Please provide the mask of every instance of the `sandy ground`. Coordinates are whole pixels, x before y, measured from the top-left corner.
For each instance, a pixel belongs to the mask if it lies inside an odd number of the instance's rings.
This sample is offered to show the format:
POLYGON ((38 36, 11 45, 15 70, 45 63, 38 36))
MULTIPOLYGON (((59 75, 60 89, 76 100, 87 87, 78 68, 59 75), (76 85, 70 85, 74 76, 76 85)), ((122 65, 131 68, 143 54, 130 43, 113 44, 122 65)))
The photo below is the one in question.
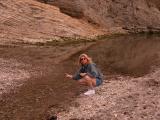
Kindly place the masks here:
POLYGON ((13 59, 8 60, 6 59, 0 58, 0 64, 1 68, 0 73, 0 96, 3 92, 4 93, 8 92, 11 88, 12 89, 16 86, 21 86, 22 83, 24 83, 24 81, 30 78, 30 76, 29 72, 23 69, 20 69, 24 66, 26 66, 25 64, 21 63, 20 64, 17 60, 13 59))
POLYGON ((148 74, 143 77, 134 78, 120 75, 111 76, 110 75, 108 79, 104 81, 103 85, 97 88, 96 89, 96 94, 91 96, 87 96, 81 95, 77 98, 73 104, 69 109, 69 111, 61 112, 57 114, 58 118, 58 120, 159 120, 160 116, 160 83, 160 69, 157 69, 149 74, 148 74))

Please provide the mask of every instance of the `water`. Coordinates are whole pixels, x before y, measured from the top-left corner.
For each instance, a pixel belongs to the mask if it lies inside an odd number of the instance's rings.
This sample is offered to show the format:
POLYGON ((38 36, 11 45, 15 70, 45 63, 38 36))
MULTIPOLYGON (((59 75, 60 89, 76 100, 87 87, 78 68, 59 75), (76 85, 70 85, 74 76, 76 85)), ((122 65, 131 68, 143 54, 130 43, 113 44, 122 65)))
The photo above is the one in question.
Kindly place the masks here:
MULTIPOLYGON (((88 50, 86 51, 82 51, 81 53, 85 52, 86 53, 93 58, 93 60, 106 74, 115 73, 127 75, 138 76, 142 76, 147 73, 151 71, 153 66, 157 66, 160 65, 160 35, 125 35, 127 36, 116 37, 111 39, 107 39, 107 38, 102 41, 98 42, 88 50)), ((79 53, 77 55, 72 57, 78 57, 79 53)))

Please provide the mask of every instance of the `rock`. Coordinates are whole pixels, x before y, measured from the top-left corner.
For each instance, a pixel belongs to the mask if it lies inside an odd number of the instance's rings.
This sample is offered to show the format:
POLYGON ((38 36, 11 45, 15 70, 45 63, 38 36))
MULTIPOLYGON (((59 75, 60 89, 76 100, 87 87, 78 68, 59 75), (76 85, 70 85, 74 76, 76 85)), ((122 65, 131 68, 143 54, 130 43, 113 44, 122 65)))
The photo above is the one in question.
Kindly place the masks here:
POLYGON ((129 32, 133 33, 146 32, 159 32, 160 30, 160 10, 160 1, 158 0, 152 0, 154 1, 146 0, 139 0, 135 1, 127 0, 66 0, 57 0, 57 4, 62 12, 68 14, 68 15, 80 18, 84 18, 90 23, 98 25, 105 28, 119 27, 123 28, 129 32))
POLYGON ((80 18, 82 18, 84 15, 82 7, 84 6, 80 6, 82 5, 78 2, 80 1, 71 0, 69 1, 67 0, 68 1, 59 0, 59 3, 60 11, 73 17, 80 18))
MULTIPOLYGON (((47 41, 56 37, 73 37, 77 36, 82 37, 99 35, 100 32, 100 34, 104 34, 104 32, 100 30, 99 30, 93 26, 82 20, 75 19, 69 16, 64 14, 59 11, 59 8, 39 2, 35 0, 28 0, 24 1, 20 0, 12 0, 14 1, 6 0, 1 0, 0 3, 0 15, 1 13, 0 22, 0 41, 5 41, 6 43, 8 39, 9 42, 14 41, 18 42, 22 41, 26 42, 26 38, 28 40, 35 41, 40 40, 47 41)), ((82 13, 78 10, 79 7, 77 5, 77 10, 76 8, 75 10, 70 7, 70 11, 72 10, 74 11, 70 13, 74 16, 81 16, 82 13)))

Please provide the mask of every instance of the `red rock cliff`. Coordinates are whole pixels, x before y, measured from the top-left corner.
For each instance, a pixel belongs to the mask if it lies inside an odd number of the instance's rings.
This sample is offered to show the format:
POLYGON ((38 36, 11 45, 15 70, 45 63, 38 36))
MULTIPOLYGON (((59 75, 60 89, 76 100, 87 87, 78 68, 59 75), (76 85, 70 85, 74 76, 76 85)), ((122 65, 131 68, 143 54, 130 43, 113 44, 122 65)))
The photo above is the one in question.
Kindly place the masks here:
POLYGON ((158 0, 108 0, 59 0, 55 0, 56 5, 59 6, 59 7, 62 12, 74 17, 79 17, 87 19, 88 21, 92 23, 97 24, 105 28, 121 27, 126 30, 130 32, 143 32, 154 31, 152 32, 160 31, 160 1, 158 0))
POLYGON ((32 0, 0 0, 0 41, 20 41, 24 41, 28 40, 29 41, 41 39, 45 40, 54 38, 56 36, 67 36, 71 37, 76 36, 91 36, 99 34, 103 34, 104 33, 100 30, 99 30, 93 26, 82 20, 76 19, 64 14, 59 11, 59 8, 55 7, 56 6, 49 5, 32 0))

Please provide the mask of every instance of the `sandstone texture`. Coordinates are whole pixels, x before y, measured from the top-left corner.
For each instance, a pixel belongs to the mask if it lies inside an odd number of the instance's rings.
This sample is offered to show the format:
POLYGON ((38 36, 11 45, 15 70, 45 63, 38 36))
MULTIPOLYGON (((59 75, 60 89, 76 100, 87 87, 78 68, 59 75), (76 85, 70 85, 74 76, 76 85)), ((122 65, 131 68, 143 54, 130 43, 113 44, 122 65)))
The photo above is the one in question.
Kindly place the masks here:
POLYGON ((108 29, 113 32, 117 32, 117 28, 119 28, 118 32, 121 28, 128 31, 129 32, 137 33, 138 32, 156 32, 160 31, 160 1, 158 0, 151 0, 153 1, 147 0, 97 0, 55 0, 55 4, 60 7, 61 12, 62 12, 74 17, 87 19, 86 20, 90 23, 95 24, 108 29))
POLYGON ((104 33, 93 26, 82 20, 75 19, 69 16, 64 14, 59 11, 59 8, 33 0, 1 0, 0 3, 0 15, 1 13, 0 22, 0 41, 4 42, 23 41, 38 41, 42 39, 43 39, 43 41, 54 38, 56 36, 64 36, 68 37, 81 36, 92 36, 98 34, 102 34, 104 33))
POLYGON ((24 42, 32 41, 39 42, 46 41, 50 39, 54 39, 58 36, 59 37, 63 36, 68 37, 90 37, 104 34, 121 33, 125 33, 129 32, 133 33, 144 32, 160 32, 160 0, 136 0, 138 1, 130 0, 66 0, 24 0, 26 1, 20 0, 0 0, 0 15, 1 13, 0 22, 0 37, 1 43, 6 42, 10 43, 14 41, 19 42, 19 41, 24 42))

